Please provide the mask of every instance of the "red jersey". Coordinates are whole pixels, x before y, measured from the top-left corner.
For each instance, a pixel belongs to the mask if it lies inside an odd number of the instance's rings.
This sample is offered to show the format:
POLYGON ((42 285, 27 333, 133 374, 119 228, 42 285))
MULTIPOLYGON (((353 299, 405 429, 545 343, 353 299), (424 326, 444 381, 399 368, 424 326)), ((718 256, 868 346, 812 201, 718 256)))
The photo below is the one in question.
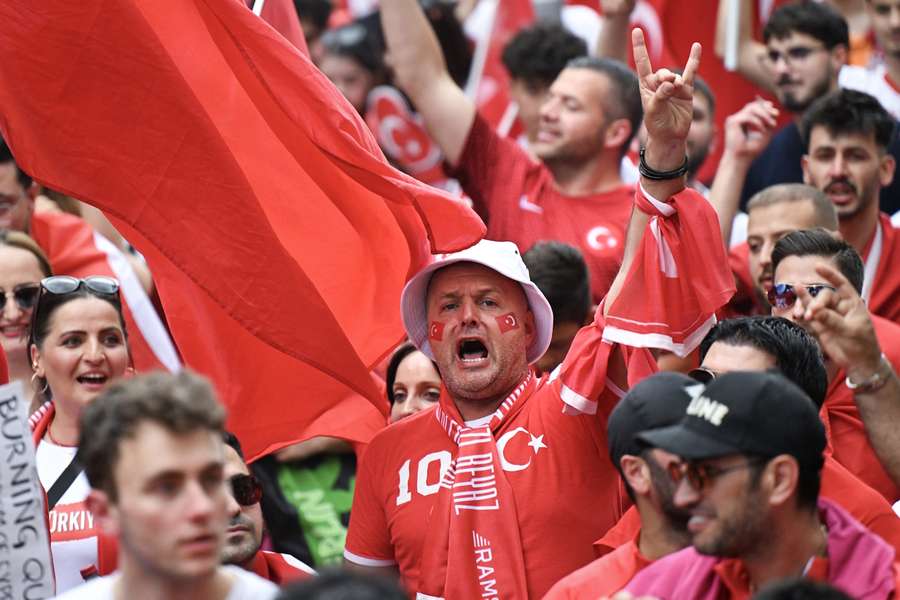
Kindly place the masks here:
MULTIPOLYGON (((610 528, 624 512, 617 473, 607 454, 606 419, 615 402, 605 401, 595 415, 565 415, 560 379, 541 378, 531 395, 520 399, 523 408, 509 417, 495 434, 501 463, 515 497, 529 596, 538 599, 561 577, 593 560, 591 543, 610 528)), ((456 448, 435 417, 434 407, 392 425, 372 439, 359 467, 345 554, 348 561, 367 566, 397 565, 406 588, 416 592, 425 535, 442 474, 449 466, 456 448)))
POLYGON ((590 600, 611 595, 621 590, 641 570, 652 562, 641 555, 635 538, 606 555, 569 575, 555 585, 543 600, 590 600))
MULTIPOLYGON (((608 549, 601 557, 560 580, 542 600, 591 600, 612 595, 624 588, 640 570, 652 563, 639 552, 638 541, 640 532, 638 520, 638 529, 623 543, 618 539, 621 535, 619 524, 594 544, 595 548, 600 547, 608 549)), ((636 515, 636 510, 628 510, 636 515)))
POLYGON ((864 253, 865 265, 865 276, 862 296, 867 302, 871 313, 900 324, 900 272, 897 267, 900 263, 900 233, 892 226, 890 218, 886 213, 880 213, 878 226, 864 253))
MULTIPOLYGON (((827 395, 820 414, 826 426, 834 458, 860 479, 880 493, 891 503, 900 499, 900 490, 884 469, 869 442, 864 424, 859 414, 852 391, 845 384, 846 373, 841 369, 830 383, 827 395)), ((882 350, 895 370, 900 370, 900 326, 883 318, 872 315, 875 332, 882 350)))
POLYGON ((608 290, 618 270, 623 254, 626 229, 633 205, 634 187, 624 185, 606 193, 581 196, 566 196, 557 190, 551 172, 543 163, 535 161, 513 140, 499 136, 481 116, 476 116, 455 173, 467 194, 472 198, 475 209, 487 225, 486 239, 513 241, 524 254, 535 242, 554 240, 568 243, 580 249, 589 268, 593 300, 598 303, 608 290))

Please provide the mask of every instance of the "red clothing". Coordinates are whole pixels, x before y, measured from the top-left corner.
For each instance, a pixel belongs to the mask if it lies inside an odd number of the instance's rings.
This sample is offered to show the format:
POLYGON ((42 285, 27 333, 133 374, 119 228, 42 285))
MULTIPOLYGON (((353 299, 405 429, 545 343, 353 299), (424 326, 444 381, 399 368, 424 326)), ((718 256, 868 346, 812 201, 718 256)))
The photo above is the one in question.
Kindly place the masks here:
POLYGON ((875 272, 871 293, 864 285, 864 296, 872 313, 896 323, 900 323, 900 271, 897 267, 900 263, 900 233, 891 224, 890 216, 884 213, 880 213, 879 220, 881 243, 877 243, 879 237, 877 233, 870 242, 865 254, 866 272, 867 277, 870 272, 875 272))
MULTIPOLYGON (((606 450, 606 419, 615 402, 605 401, 595 415, 564 415, 560 380, 543 377, 529 397, 521 397, 522 409, 507 418, 495 435, 506 475, 516 501, 529 597, 540 598, 560 577, 592 561, 591 543, 614 524, 623 512, 617 476, 606 450), (567 498, 562 507, 559 498, 567 498)), ((411 591, 417 590, 423 543, 443 470, 448 467, 456 448, 436 419, 434 407, 392 425, 374 437, 360 463, 346 544, 345 558, 360 565, 379 566, 397 564, 405 586, 411 591)))
POLYGON ((633 205, 634 189, 629 185, 604 193, 585 196, 566 196, 556 189, 551 172, 543 163, 535 161, 513 140, 499 136, 479 115, 475 117, 455 175, 473 201, 475 209, 488 226, 486 239, 514 241, 524 254, 537 241, 556 240, 576 246, 581 250, 589 268, 593 300, 598 303, 606 293, 618 270, 623 254, 626 229, 633 205))
POLYGON ((305 580, 315 575, 315 571, 307 565, 290 555, 260 550, 253 558, 247 570, 280 586, 294 581, 305 580))
MULTIPOLYGON (((900 489, 894 483, 881 464, 870 444, 852 392, 845 384, 846 373, 841 369, 832 380, 820 414, 826 426, 834 458, 861 480, 879 492, 891 503, 900 499, 900 489)), ((900 369, 900 326, 885 319, 872 315, 873 323, 880 347, 896 371, 900 369)))
POLYGON ((594 544, 615 549, 559 581, 544 598, 544 600, 594 600, 601 597, 610 596, 624 588, 627 583, 632 580, 637 573, 652 563, 641 554, 638 547, 640 530, 622 545, 614 545, 615 541, 605 541, 609 534, 594 544))
POLYGON ((155 310, 150 300, 124 256, 107 240, 95 232, 87 222, 70 214, 41 212, 32 216, 31 235, 45 252, 55 275, 68 275, 81 278, 96 275, 115 277, 119 280, 124 315, 129 336, 129 347, 136 371, 143 372, 159 369, 175 370, 180 367, 180 360, 167 330, 155 310))
POLYGON ((729 249, 728 254, 728 261, 733 273, 737 289, 735 294, 730 301, 719 313, 719 317, 723 319, 762 314, 769 314, 770 309, 767 303, 762 301, 756 290, 756 283, 751 276, 749 268, 749 245, 744 242, 729 249))

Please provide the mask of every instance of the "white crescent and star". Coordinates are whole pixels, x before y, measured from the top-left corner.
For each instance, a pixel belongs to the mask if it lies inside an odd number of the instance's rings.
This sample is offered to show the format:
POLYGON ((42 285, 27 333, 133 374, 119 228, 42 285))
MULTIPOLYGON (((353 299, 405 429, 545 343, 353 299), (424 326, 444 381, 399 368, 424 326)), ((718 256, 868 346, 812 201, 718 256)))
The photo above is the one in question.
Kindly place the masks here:
POLYGON ((505 455, 505 450, 507 443, 513 439, 519 433, 524 433, 531 438, 527 445, 531 447, 535 456, 543 448, 549 448, 543 441, 544 435, 535 436, 529 432, 523 427, 518 427, 505 433, 498 439, 497 444, 498 455, 503 469, 508 472, 514 472, 521 471, 529 467, 531 463, 531 456, 526 463, 515 463, 508 460, 505 455))

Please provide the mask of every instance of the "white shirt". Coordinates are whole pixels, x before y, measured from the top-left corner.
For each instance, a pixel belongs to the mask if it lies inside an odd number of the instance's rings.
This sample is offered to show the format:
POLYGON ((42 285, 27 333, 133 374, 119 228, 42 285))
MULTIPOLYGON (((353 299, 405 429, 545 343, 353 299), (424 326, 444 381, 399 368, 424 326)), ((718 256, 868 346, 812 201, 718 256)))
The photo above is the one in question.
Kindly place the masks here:
POLYGON ((885 65, 881 63, 869 68, 849 65, 842 67, 839 73, 838 84, 840 88, 856 90, 867 93, 875 97, 887 111, 896 119, 900 120, 900 91, 890 82, 885 65))
MULTIPOLYGON (((56 592, 60 593, 85 583, 80 572, 97 564, 97 534, 92 515, 84 503, 91 489, 83 470, 65 492, 49 515, 51 550, 56 580, 56 592)), ((39 479, 44 490, 49 490, 69 464, 77 452, 77 447, 59 446, 43 440, 37 446, 35 457, 39 479)))
MULTIPOLYGON (((219 567, 233 577, 233 583, 231 589, 225 600, 271 600, 278 594, 279 588, 272 583, 254 574, 234 566, 227 565, 219 567)), ((82 585, 56 597, 59 600, 113 600, 115 584, 120 575, 116 572, 108 576, 95 578, 82 585)))

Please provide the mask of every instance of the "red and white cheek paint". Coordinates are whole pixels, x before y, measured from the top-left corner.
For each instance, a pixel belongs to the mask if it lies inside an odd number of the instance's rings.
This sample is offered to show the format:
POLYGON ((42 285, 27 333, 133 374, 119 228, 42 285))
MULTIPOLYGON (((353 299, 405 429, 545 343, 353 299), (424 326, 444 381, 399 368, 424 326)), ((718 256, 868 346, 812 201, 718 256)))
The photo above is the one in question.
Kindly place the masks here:
POLYGON ((429 339, 431 340, 440 342, 443 338, 443 333, 445 325, 444 323, 436 321, 431 321, 429 328, 429 339))
POLYGON ((519 322, 514 313, 508 313, 508 314, 496 317, 496 319, 500 332, 503 333, 514 330, 519 329, 519 322))

